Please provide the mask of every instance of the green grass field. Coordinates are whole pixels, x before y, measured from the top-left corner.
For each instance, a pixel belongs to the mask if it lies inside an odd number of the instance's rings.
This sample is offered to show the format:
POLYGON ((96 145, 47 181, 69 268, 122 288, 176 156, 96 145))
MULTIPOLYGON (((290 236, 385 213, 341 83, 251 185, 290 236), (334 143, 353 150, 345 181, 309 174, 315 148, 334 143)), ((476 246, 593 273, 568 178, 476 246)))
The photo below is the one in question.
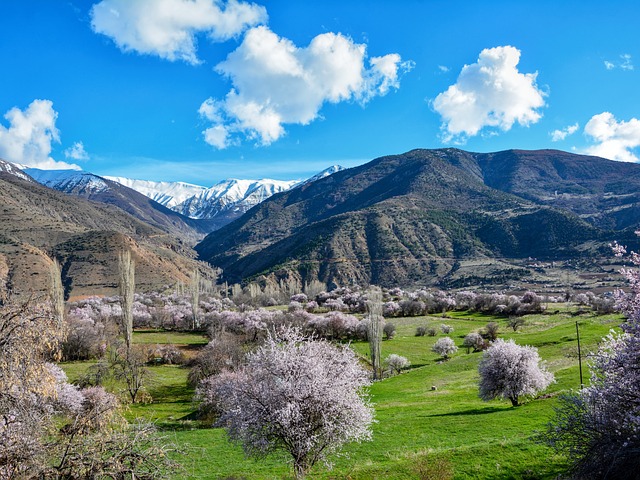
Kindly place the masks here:
MULTIPOLYGON (((559 393, 580 387, 575 322, 579 323, 583 353, 594 350, 599 340, 620 323, 620 316, 571 315, 569 311, 556 314, 527 316, 527 324, 515 333, 506 326, 506 320, 477 314, 451 313, 448 318, 436 317, 399 318, 391 320, 397 327, 397 337, 382 343, 383 358, 392 352, 407 357, 412 363, 411 368, 399 375, 376 383, 370 387, 370 395, 376 411, 372 442, 349 445, 343 451, 344 455, 331 459, 334 464, 332 470, 320 464, 312 470, 310 478, 336 479, 431 478, 424 471, 443 471, 435 465, 448 465, 456 479, 555 478, 566 467, 564 458, 553 456, 551 450, 531 440, 535 432, 543 429, 551 417, 559 393), (477 395, 477 365, 482 353, 468 353, 461 347, 464 336, 485 326, 490 320, 500 323, 500 337, 516 339, 516 343, 536 346, 557 380, 541 397, 514 409, 508 401, 482 402, 477 395), (420 325, 439 327, 442 322, 452 326, 456 330, 450 335, 461 349, 446 363, 430 350, 436 340, 444 335, 415 337, 415 328, 420 325)), ((193 418, 192 390, 186 386, 187 369, 175 366, 155 366, 148 390, 153 399, 153 403, 129 406, 128 418, 140 416, 153 420, 172 441, 185 445, 185 453, 178 458, 185 470, 175 473, 175 478, 226 479, 234 478, 261 479, 293 478, 285 457, 256 460, 245 458, 240 447, 229 443, 222 429, 207 428, 193 418)), ((198 338, 171 333, 136 332, 135 341, 142 343, 202 344, 198 338)), ((86 364, 71 363, 64 366, 71 380, 81 374, 86 364)), ((351 346, 364 357, 368 357, 368 343, 356 342, 351 346)), ((582 361, 587 382, 586 362, 582 361)))

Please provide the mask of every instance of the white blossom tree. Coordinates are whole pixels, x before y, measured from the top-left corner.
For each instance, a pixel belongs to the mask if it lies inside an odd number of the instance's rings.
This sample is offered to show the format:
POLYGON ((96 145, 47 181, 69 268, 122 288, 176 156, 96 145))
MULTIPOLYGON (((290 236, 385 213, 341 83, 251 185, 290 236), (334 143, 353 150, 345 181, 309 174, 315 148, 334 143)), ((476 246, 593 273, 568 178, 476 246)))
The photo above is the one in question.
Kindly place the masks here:
POLYGON ((436 341, 431 350, 442 356, 446 360, 448 360, 450 356, 457 352, 458 348, 453 340, 449 337, 443 337, 436 341))
POLYGON ((395 354, 391 354, 385 358, 385 364, 389 373, 394 374, 399 374, 403 369, 408 368, 411 364, 409 360, 405 357, 395 354))
POLYGON ((536 348, 531 346, 521 346, 516 344, 513 339, 506 341, 498 338, 484 353, 478 367, 480 376, 479 391, 480 397, 486 401, 498 398, 509 399, 513 406, 517 406, 523 396, 529 396, 545 389, 555 380, 552 373, 547 371, 539 356, 536 348))
POLYGON ((246 367, 238 371, 223 373, 204 382, 200 391, 201 397, 212 399, 221 414, 219 424, 225 426, 230 439, 241 444, 248 455, 260 457, 284 450, 292 457, 296 478, 303 478, 312 466, 347 442, 371 439, 370 425, 373 421, 373 410, 362 389, 370 383, 367 372, 358 364, 358 359, 348 347, 337 347, 323 340, 307 340, 296 329, 286 329, 277 336, 270 335, 263 346, 248 355, 246 367))

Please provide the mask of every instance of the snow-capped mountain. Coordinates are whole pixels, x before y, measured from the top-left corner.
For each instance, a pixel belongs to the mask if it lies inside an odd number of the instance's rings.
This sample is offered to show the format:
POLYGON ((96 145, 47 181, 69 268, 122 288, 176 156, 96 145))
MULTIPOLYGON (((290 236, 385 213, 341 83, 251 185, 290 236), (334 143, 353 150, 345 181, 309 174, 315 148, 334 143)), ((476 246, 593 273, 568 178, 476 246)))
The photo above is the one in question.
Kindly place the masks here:
POLYGON ((109 190, 109 186, 103 178, 87 172, 74 170, 44 170, 32 168, 27 168, 23 171, 41 184, 53 189, 67 193, 82 194, 93 194, 109 190))
POLYGON ((144 195, 165 206, 172 209, 186 200, 208 189, 202 186, 181 182, 160 182, 144 180, 138 180, 121 177, 105 176, 104 178, 114 181, 133 189, 144 195))
POLYGON ((345 169, 337 164, 326 169, 309 179, 301 181, 297 180, 284 181, 268 179, 252 180, 227 179, 209 188, 182 182, 158 182, 142 180, 135 180, 122 177, 105 177, 135 190, 171 209, 191 218, 200 219, 210 219, 225 216, 224 223, 227 223, 273 195, 300 186, 327 176, 345 169))
MULTIPOLYGON (((209 188, 182 182, 159 182, 107 176, 101 177, 84 171, 68 170, 45 170, 26 168, 24 172, 40 183, 51 188, 95 200, 104 201, 108 197, 107 203, 115 203, 114 196, 125 197, 129 195, 114 191, 115 184, 135 191, 180 214, 193 219, 213 221, 211 228, 217 229, 234 220, 253 207, 275 194, 296 188, 344 169, 337 165, 329 168, 306 180, 290 180, 286 181, 269 179, 251 180, 231 179, 223 181, 209 188)), ((119 200, 118 204, 124 203, 119 200)))
POLYGON ((340 171, 345 170, 345 168, 339 165, 333 165, 306 180, 300 182, 295 186, 302 186, 320 179, 324 178, 333 174, 340 171))
POLYGON ((27 181, 33 181, 31 177, 30 177, 22 171, 21 166, 0 159, 0 173, 4 172, 15 176, 27 181))
POLYGON ((194 218, 212 218, 225 211, 232 212, 238 216, 260 203, 274 194, 288 190, 300 182, 296 180, 290 181, 281 181, 268 179, 250 180, 229 179, 221 182, 187 199, 174 208, 184 215, 194 218))

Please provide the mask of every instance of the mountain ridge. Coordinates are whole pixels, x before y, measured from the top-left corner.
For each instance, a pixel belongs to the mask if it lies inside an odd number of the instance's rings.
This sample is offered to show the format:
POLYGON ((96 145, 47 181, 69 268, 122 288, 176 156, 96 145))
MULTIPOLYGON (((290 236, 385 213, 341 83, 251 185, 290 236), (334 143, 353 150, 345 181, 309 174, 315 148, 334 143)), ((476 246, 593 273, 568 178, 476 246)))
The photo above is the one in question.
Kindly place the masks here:
MULTIPOLYGON (((597 248, 612 231, 611 225, 623 229, 638 225, 639 215, 628 214, 625 222, 615 221, 617 211, 638 209, 632 197, 617 196, 617 209, 598 214, 597 208, 607 197, 596 176, 577 173, 564 184, 575 190, 575 185, 583 184, 571 201, 561 204, 545 201, 540 197, 549 187, 533 160, 540 156, 568 169, 578 160, 595 163, 590 169, 612 171, 611 178, 622 178, 628 167, 620 169, 614 162, 557 151, 508 151, 485 154, 453 149, 415 149, 404 154, 385 156, 301 188, 282 193, 264 202, 239 219, 206 238, 195 247, 201 258, 223 268, 228 281, 238 281, 266 274, 296 275, 304 283, 315 279, 339 285, 358 283, 400 284, 437 282, 453 274, 461 260, 505 257, 526 258, 530 256, 578 258, 583 248, 597 248), (512 156, 511 181, 521 177, 524 181, 508 183, 489 167, 496 156, 512 156), (579 192, 592 200, 586 207, 580 200, 579 192)), ((640 173, 636 176, 627 176, 640 190, 640 173)), ((640 172, 640 166, 634 166, 632 172, 640 172)))

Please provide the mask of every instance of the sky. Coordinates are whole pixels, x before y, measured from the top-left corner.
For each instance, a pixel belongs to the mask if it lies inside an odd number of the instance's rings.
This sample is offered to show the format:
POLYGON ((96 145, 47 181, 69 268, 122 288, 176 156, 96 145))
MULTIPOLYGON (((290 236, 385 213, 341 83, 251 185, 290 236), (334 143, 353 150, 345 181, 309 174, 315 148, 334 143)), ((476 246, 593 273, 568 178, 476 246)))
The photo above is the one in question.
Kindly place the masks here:
POLYGON ((354 166, 384 155, 403 153, 412 149, 453 147, 476 152, 550 148, 605 157, 616 161, 640 161, 640 29, 640 3, 636 1, 546 1, 283 0, 255 2, 235 0, 0 0, 0 159, 44 169, 77 168, 97 174, 161 181, 182 181, 208 186, 227 178, 302 179, 332 165, 354 166))

